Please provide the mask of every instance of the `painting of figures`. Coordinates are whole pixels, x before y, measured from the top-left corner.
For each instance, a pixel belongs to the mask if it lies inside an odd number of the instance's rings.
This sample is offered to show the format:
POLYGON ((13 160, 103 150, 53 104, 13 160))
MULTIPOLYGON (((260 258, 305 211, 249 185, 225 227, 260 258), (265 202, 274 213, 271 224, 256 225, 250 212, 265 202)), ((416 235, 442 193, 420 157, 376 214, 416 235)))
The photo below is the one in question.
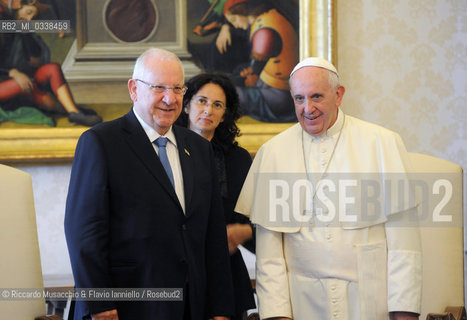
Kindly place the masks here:
POLYGON ((260 121, 277 123, 296 121, 293 105, 288 89, 288 78, 291 71, 299 59, 298 24, 298 1, 248 0, 199 0, 187 2, 189 15, 188 20, 188 48, 198 66, 203 70, 211 72, 216 71, 227 73, 235 83, 239 94, 244 114, 260 121))

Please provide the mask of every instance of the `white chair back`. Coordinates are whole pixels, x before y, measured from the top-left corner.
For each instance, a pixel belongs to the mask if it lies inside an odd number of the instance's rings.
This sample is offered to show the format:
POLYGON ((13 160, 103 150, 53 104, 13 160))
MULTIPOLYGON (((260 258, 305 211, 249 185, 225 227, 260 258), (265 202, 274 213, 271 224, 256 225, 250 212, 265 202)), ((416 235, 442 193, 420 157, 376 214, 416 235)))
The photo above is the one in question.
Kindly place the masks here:
MULTIPOLYGON (((464 274, 463 223, 457 223, 450 227, 437 227, 435 223, 431 226, 422 221, 420 227, 423 256, 423 284, 422 313, 420 319, 426 319, 426 313, 443 313, 447 306, 464 306, 464 274)), ((431 174, 439 173, 441 178, 447 174, 454 183, 452 192, 457 194, 452 198, 455 203, 450 204, 448 214, 458 215, 456 221, 463 221, 462 167, 449 161, 424 154, 410 153, 410 157, 416 173, 431 174)), ((440 196, 438 194, 436 200, 439 201, 440 196)))
MULTIPOLYGON (((43 288, 43 283, 34 205, 32 183, 30 175, 22 171, 0 164, 0 294, 5 294, 6 288, 43 288)), ((31 320, 36 317, 45 315, 45 299, 31 300, 22 300, 0 299, 0 319, 31 320)))

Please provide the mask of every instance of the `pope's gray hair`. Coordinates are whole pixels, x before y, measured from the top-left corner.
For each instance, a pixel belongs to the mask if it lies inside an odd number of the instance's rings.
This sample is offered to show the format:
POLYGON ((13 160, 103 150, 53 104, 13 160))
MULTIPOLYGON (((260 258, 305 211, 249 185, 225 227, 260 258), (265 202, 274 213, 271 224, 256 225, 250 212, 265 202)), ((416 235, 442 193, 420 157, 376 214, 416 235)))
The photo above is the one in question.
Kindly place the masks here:
POLYGON ((340 85, 340 83, 339 78, 337 74, 329 70, 328 71, 328 82, 332 89, 333 88, 335 91, 340 85))

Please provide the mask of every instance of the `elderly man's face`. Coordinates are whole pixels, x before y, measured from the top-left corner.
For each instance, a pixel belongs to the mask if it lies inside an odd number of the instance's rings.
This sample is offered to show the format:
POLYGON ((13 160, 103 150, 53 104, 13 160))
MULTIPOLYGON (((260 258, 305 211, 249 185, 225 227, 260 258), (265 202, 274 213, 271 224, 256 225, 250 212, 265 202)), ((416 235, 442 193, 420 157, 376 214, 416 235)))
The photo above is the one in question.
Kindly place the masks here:
MULTIPOLYGON (((159 134, 164 135, 179 116, 182 109, 183 95, 174 93, 173 89, 169 89, 162 93, 157 93, 147 85, 132 78, 129 82, 130 95, 134 103, 134 107, 138 113, 146 123, 154 128, 159 134)), ((176 59, 162 61, 156 57, 148 57, 145 62, 145 73, 138 79, 153 85, 160 85, 170 87, 183 87, 184 83, 183 70, 176 59)))
POLYGON ((296 115, 303 129, 309 134, 316 137, 321 135, 327 131, 335 122, 337 118, 338 108, 340 106, 345 90, 342 86, 335 89, 330 86, 328 80, 328 70, 317 67, 305 67, 295 72, 292 77, 290 83, 292 97, 294 101, 296 115))

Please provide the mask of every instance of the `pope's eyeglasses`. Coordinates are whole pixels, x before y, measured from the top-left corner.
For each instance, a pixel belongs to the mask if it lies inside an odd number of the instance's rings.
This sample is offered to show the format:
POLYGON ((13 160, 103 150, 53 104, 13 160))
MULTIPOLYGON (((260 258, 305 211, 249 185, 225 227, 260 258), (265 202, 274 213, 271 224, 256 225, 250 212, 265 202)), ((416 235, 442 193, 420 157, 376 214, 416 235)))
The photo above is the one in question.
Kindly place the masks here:
POLYGON ((139 79, 134 79, 137 81, 141 82, 150 88, 153 92, 158 93, 162 93, 166 92, 171 89, 172 91, 173 89, 174 94, 180 95, 184 95, 186 93, 187 87, 185 86, 179 86, 171 87, 164 85, 154 85, 139 79))

